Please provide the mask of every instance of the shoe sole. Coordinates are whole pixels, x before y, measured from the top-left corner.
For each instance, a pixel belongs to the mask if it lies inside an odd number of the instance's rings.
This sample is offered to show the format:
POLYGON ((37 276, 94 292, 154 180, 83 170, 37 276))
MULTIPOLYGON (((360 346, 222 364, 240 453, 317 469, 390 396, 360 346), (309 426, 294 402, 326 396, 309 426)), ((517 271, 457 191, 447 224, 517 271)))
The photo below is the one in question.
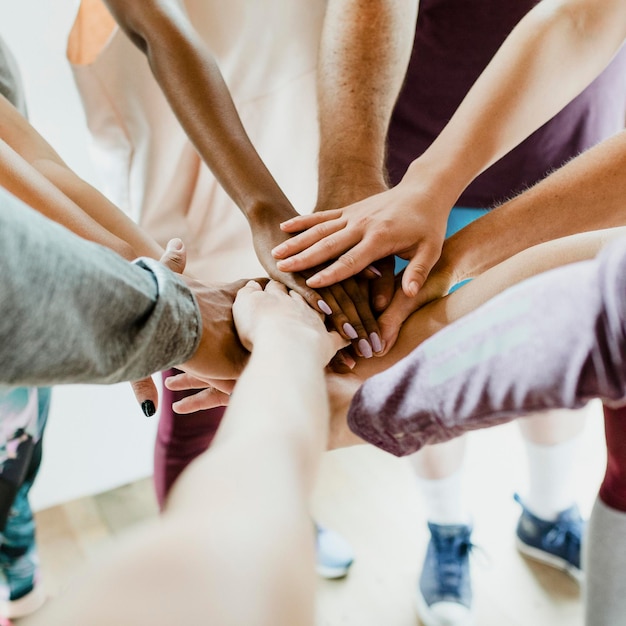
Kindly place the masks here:
MULTIPOLYGON (((418 591, 415 597, 415 604, 417 613, 421 623, 425 626, 442 626, 441 620, 431 615, 431 611, 422 594, 418 591)), ((473 608, 468 610, 467 620, 461 622, 456 621, 455 626, 474 626, 474 613, 473 608)))
POLYGON ((516 543, 518 551, 524 555, 536 561, 552 567, 567 574, 578 583, 582 584, 584 577, 583 572, 564 559, 528 545, 516 536, 516 543))

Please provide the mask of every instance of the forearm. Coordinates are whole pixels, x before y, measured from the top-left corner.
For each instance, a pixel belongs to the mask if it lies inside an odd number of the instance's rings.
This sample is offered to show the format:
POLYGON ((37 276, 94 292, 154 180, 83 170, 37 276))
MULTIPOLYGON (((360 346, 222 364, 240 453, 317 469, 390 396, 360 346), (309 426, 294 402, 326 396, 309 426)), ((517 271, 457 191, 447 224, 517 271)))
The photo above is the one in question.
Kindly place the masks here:
POLYGON ((475 221, 451 237, 445 242, 439 266, 448 270, 455 276, 455 282, 474 277, 520 251, 542 242, 586 231, 617 227, 626 224, 626 178, 622 175, 626 168, 626 132, 622 132, 587 151, 527 191, 475 221))
POLYGON ((46 141, 6 99, 0 97, 0 184, 33 208, 84 238, 109 247, 128 259, 144 256, 159 258, 163 252, 159 245, 99 192, 75 174, 46 141))
POLYGON ((127 0, 105 0, 120 25, 132 40, 146 55, 155 77, 179 121, 205 162, 211 169, 221 184, 249 220, 267 211, 274 213, 281 219, 296 213, 261 160, 247 136, 217 64, 178 3, 161 0, 138 3, 127 0))
MULTIPOLYGON (((285 327, 281 329, 272 325, 264 332, 259 332, 248 364, 244 370, 229 403, 227 415, 215 441, 216 448, 234 441, 257 441, 279 439, 281 452, 272 457, 274 463, 284 465, 298 482, 305 486, 307 491, 311 488, 315 477, 320 453, 326 440, 328 413, 328 402, 323 372, 324 364, 319 355, 319 342, 312 331, 285 327), (277 380, 286 382, 277 388, 277 380)), ((267 458, 262 444, 257 446, 260 457, 267 458)), ((268 460, 262 462, 259 458, 260 465, 268 465, 268 460)))
POLYGON ((512 32, 468 94, 451 120, 425 154, 410 166, 404 181, 410 184, 415 175, 425 171, 431 176, 433 188, 444 194, 450 206, 476 176, 548 120, 587 86, 609 62, 621 45, 626 34, 626 6, 619 0, 544 0, 531 10, 512 32))
POLYGON ((136 379, 185 361, 195 352, 201 333, 200 315, 192 295, 180 280, 156 262, 143 268, 128 263, 110 251, 79 238, 44 218, 2 191, 1 195, 0 228, 2 255, 0 319, 2 383, 25 385, 86 382, 108 383, 136 379))
POLYGON ((506 292, 427 341, 394 367, 367 381, 353 399, 349 414, 349 425, 362 437, 398 455, 411 453, 430 443, 440 443, 472 429, 492 426, 532 412, 555 408, 578 408, 592 398, 599 397, 606 401, 623 401, 626 397, 626 242, 623 238, 601 253, 600 258, 569 265, 535 277, 506 292))
MULTIPOLYGON (((386 356, 374 361, 360 361, 354 371, 370 388, 382 380, 378 400, 370 402, 366 411, 361 404, 360 409, 363 416, 357 434, 364 437, 363 419, 375 428, 381 430, 386 427, 377 416, 389 415, 397 409, 412 412, 413 402, 419 404, 421 398, 428 402, 429 396, 406 393, 399 395, 389 392, 389 386, 385 380, 385 371, 397 364, 394 375, 402 374, 407 387, 412 379, 409 359, 402 360, 423 342, 445 327, 473 311, 509 287, 535 275, 564 265, 593 258, 609 242, 626 234, 626 229, 621 228, 580 234, 545 243, 520 253, 486 272, 448 297, 433 302, 415 312, 405 323, 396 344, 386 356), (386 404, 386 412, 379 413, 380 404, 386 404), (381 378, 375 375, 381 373, 381 378)), ((334 424, 341 422, 341 416, 333 415, 334 424)), ((407 438, 407 451, 410 446, 407 438)))
MULTIPOLYGON (((378 192, 385 184, 384 165, 386 135, 391 113, 405 76, 413 41, 418 0, 331 0, 327 5, 318 66, 318 92, 320 135, 319 176, 319 207, 328 204, 324 198, 337 196, 336 188, 347 184, 378 192)), ((352 203, 361 197, 343 198, 343 203, 352 203)))

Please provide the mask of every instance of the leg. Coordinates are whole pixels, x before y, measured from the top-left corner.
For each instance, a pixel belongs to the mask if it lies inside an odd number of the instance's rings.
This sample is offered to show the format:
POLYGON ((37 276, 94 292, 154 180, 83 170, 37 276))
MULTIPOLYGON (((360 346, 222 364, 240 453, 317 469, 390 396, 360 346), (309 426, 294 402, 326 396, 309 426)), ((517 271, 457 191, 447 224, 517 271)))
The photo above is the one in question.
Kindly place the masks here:
POLYGON ((523 508, 517 528, 517 545, 521 552, 544 563, 562 569, 579 581, 582 576, 580 561, 581 540, 584 532, 584 524, 576 504, 575 468, 577 464, 580 440, 587 412, 583 409, 578 411, 554 410, 518 421, 526 446, 529 471, 529 489, 523 500, 516 496, 523 508))
MULTIPOLYGON (((465 451, 465 437, 427 448, 410 457, 424 501, 428 525, 431 535, 417 590, 418 613, 426 624, 452 624, 461 626, 471 620, 472 595, 469 556, 471 532, 470 517, 463 498, 463 462, 465 451)), ((488 212, 482 209, 455 207, 450 215, 447 226, 446 238, 488 212)), ((457 285, 452 291, 457 289, 462 285, 457 285)))
POLYGON ((471 621, 472 598, 469 555, 471 546, 471 531, 470 516, 464 501, 462 485, 465 438, 461 437, 445 443, 427 447, 410 457, 422 495, 431 536, 427 549, 417 590, 417 605, 419 614, 424 624, 465 624, 471 621))
MULTIPOLYGON (((39 580, 39 563, 35 535, 35 523, 28 499, 28 495, 40 467, 43 442, 42 438, 48 416, 50 393, 48 388, 16 391, 27 391, 30 399, 22 414, 24 418, 17 432, 19 436, 8 441, 6 448, 10 453, 0 468, 0 507, 2 514, 0 557, 2 596, 0 603, 0 616, 9 618, 26 616, 40 608, 45 599, 39 580)), ((18 392, 18 397, 24 396, 18 392)))
POLYGON ((626 564, 626 408, 614 409, 604 406, 607 453, 607 470, 590 518, 588 536, 584 557, 584 566, 586 573, 585 604, 585 626, 620 626, 626 623, 626 597, 623 584, 626 564))
MULTIPOLYGON (((224 407, 199 411, 189 415, 178 415, 172 409, 172 403, 194 392, 173 392, 163 387, 160 419, 155 446, 155 461, 154 478, 157 497, 160 507, 164 506, 167 495, 178 477, 187 465, 209 447, 221 422, 224 412, 224 407)), ((171 370, 164 373, 165 377, 179 373, 178 370, 171 370)))

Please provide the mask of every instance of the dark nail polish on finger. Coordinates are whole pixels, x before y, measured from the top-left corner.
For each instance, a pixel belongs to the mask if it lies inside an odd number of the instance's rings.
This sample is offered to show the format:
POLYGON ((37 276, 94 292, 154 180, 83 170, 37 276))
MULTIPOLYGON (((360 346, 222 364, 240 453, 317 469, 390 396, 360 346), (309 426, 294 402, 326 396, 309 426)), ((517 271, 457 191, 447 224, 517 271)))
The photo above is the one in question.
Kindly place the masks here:
POLYGON ((149 400, 145 400, 141 405, 142 410, 146 417, 150 417, 154 415, 156 413, 156 409, 154 404, 153 401, 149 400))

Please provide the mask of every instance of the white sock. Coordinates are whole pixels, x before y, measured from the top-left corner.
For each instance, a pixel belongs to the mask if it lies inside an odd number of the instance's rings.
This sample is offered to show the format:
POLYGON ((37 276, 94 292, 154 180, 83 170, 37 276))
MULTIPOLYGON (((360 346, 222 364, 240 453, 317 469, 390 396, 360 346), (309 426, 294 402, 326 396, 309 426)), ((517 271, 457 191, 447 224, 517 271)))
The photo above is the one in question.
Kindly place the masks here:
POLYGON ((462 485, 463 479, 463 471, 461 467, 454 474, 442 479, 431 479, 417 478, 417 484, 421 490, 424 501, 427 519, 431 522, 440 525, 448 525, 469 524, 471 519, 464 502, 462 485))
POLYGON ((626 596, 624 582, 626 575, 626 513, 610 508, 598 498, 595 502, 589 522, 586 540, 583 544, 583 570, 585 574, 584 596, 585 600, 585 626, 626 626, 626 596))
POLYGON ((560 513, 576 503, 576 472, 581 436, 580 434, 564 442, 552 445, 538 445, 525 439, 529 473, 529 489, 523 500, 525 506, 536 516, 547 521, 554 521, 560 513))

